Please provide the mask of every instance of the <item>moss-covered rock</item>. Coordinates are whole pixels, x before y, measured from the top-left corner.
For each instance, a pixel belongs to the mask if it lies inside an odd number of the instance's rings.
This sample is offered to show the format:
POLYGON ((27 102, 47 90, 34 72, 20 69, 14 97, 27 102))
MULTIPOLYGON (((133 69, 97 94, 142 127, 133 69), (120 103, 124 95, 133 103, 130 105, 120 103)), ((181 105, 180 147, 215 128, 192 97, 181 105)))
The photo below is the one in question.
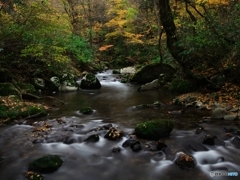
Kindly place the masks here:
POLYGON ((159 119, 153 120, 147 121, 136 125, 135 132, 138 137, 148 139, 155 140, 159 140, 159 139, 164 137, 168 137, 173 129, 174 125, 172 120, 159 119))
POLYGON ((36 172, 30 171, 26 173, 26 178, 29 180, 43 180, 44 178, 41 174, 36 172))
POLYGON ((42 173, 49 173, 55 171, 60 167, 61 167, 61 166, 63 162, 61 158, 59 156, 55 155, 46 155, 40 158, 35 160, 29 164, 29 166, 28 170, 31 171, 36 171, 42 173))
POLYGON ((41 78, 32 78, 31 81, 32 84, 36 89, 45 90, 46 86, 45 80, 41 78))
POLYGON ((171 83, 169 87, 169 89, 171 92, 178 93, 185 93, 193 91, 196 89, 196 85, 193 83, 183 79, 179 78, 175 78, 171 83))
POLYGON ((95 75, 91 73, 87 73, 83 78, 81 81, 80 86, 81 89, 99 89, 101 88, 101 84, 98 79, 95 75))
POLYGON ((86 115, 90 115, 94 112, 93 111, 91 107, 83 107, 85 108, 81 108, 80 111, 81 113, 86 115))
POLYGON ((166 74, 166 76, 173 76, 173 75, 175 71, 173 67, 167 64, 155 63, 153 63, 145 66, 139 69, 133 76, 131 80, 132 81, 137 82, 143 84, 150 82, 156 79, 158 79, 160 74, 166 74))

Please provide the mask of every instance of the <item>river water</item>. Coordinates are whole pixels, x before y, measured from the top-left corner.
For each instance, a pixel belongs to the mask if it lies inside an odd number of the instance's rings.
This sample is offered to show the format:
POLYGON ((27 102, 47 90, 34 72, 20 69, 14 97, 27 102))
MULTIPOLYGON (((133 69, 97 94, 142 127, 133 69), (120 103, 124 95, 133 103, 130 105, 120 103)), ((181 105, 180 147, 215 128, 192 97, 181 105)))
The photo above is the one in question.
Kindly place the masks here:
MULTIPOLYGON (((239 122, 232 122, 216 121, 209 123, 205 123, 199 124, 205 129, 201 134, 195 134, 196 130, 199 126, 198 122, 203 116, 210 115, 212 112, 196 110, 195 108, 184 109, 184 113, 176 115, 167 112, 177 110, 182 110, 182 107, 175 106, 169 103, 175 96, 164 90, 156 90, 137 92, 138 85, 120 83, 118 75, 112 75, 110 71, 99 73, 97 77, 101 80, 102 88, 99 90, 81 90, 76 92, 64 93, 59 93, 54 96, 65 101, 65 105, 58 104, 53 100, 49 100, 45 103, 52 104, 55 110, 50 111, 49 116, 43 119, 33 120, 29 120, 20 124, 0 128, 0 157, 5 158, 0 165, 0 180, 24 180, 30 162, 46 154, 55 154, 60 156, 63 160, 63 165, 55 172, 48 174, 43 174, 45 180, 160 180, 173 180, 178 179, 189 180, 193 179, 195 180, 216 179, 220 180, 231 179, 240 179, 239 177, 210 177, 210 171, 220 172, 221 171, 236 172, 240 173, 240 141, 233 141, 234 137, 228 138, 225 135, 224 127, 228 127, 239 128, 239 122), (156 118, 162 118, 173 119, 175 126, 170 137, 163 139, 168 147, 164 152, 160 151, 150 151, 142 150, 138 152, 134 152, 129 148, 122 148, 123 142, 128 139, 137 123, 156 118), (181 169, 173 163, 177 152, 184 152, 193 156, 197 164, 194 169, 186 170, 181 169), (92 131, 96 128, 110 123, 124 132, 123 138, 117 141, 111 141, 104 138, 104 131, 92 131), (201 144, 206 133, 217 136, 216 144, 211 146, 201 144), (156 108, 139 109, 134 106, 141 104, 151 104, 159 100, 163 106, 156 108), (91 115, 84 115, 79 112, 79 108, 90 106, 95 112, 91 115), (85 142, 84 140, 90 135, 95 133, 99 134, 100 138, 99 142, 85 142), (46 130, 37 131, 36 128, 44 125, 44 123, 52 126, 46 130), (122 149, 119 153, 113 153, 112 148, 118 146, 122 149)), ((143 146, 152 141, 140 139, 143 146)))

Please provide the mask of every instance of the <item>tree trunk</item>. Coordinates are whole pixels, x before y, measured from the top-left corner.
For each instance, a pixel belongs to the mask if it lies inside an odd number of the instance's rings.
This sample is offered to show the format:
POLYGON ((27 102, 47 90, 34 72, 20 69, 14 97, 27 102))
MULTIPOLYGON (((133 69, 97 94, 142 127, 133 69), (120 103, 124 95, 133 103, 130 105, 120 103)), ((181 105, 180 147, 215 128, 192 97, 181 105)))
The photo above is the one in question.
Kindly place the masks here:
POLYGON ((167 39, 167 46, 171 54, 175 60, 179 63, 183 70, 183 72, 186 72, 187 70, 186 65, 183 60, 184 56, 180 54, 185 50, 178 46, 178 40, 176 34, 176 27, 173 18, 172 12, 170 7, 169 0, 160 0, 158 1, 159 7, 160 17, 162 25, 166 33, 167 39))

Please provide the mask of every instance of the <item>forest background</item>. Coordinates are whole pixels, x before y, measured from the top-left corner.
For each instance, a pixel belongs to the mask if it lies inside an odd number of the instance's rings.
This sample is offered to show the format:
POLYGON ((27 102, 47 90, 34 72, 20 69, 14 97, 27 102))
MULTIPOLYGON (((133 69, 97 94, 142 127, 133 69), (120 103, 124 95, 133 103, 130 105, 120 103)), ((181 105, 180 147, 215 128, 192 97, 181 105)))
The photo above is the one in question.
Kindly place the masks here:
POLYGON ((46 79, 64 74, 73 74, 77 76, 86 70, 91 71, 101 70, 105 68, 120 68, 128 66, 141 67, 153 63, 167 64, 176 69, 175 76, 171 83, 176 86, 182 83, 185 88, 176 89, 182 93, 188 91, 198 90, 204 92, 206 89, 205 85, 211 81, 216 84, 224 78, 224 83, 220 86, 211 88, 217 90, 225 89, 231 97, 239 98, 240 68, 240 2, 236 0, 41 0, 37 1, 27 0, 0 0, 0 81, 4 83, 18 81, 27 83, 34 77, 40 77, 46 79), (194 88, 187 88, 188 81, 192 83, 194 88))

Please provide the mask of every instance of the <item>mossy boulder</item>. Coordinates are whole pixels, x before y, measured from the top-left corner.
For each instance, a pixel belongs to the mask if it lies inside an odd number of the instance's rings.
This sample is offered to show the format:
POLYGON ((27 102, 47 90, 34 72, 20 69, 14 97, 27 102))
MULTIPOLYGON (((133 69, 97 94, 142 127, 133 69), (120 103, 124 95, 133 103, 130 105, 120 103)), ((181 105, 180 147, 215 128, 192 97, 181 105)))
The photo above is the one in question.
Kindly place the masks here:
POLYGON ((196 90, 196 88, 197 86, 193 83, 187 80, 186 80, 179 78, 175 78, 171 83, 169 87, 169 90, 174 93, 185 93, 190 92, 196 90))
POLYGON ((169 137, 170 134, 173 129, 174 125, 172 120, 159 119, 153 120, 147 121, 136 125, 135 132, 138 137, 148 139, 154 140, 158 140, 161 138, 165 137, 169 137))
POLYGON ((160 74, 167 74, 167 76, 171 76, 172 77, 175 71, 175 69, 171 66, 167 64, 156 63, 152 63, 154 64, 151 64, 144 66, 137 71, 133 76, 131 80, 132 81, 137 82, 141 84, 144 84, 152 81, 156 79, 158 79, 160 74))
POLYGON ((36 89, 45 90, 46 86, 45 80, 41 78, 33 78, 32 77, 31 82, 36 89))
POLYGON ((90 115, 94 112, 93 111, 91 107, 83 107, 85 108, 81 108, 80 111, 81 113, 86 115, 90 115))
POLYGON ((91 73, 87 73, 83 78, 81 81, 80 86, 81 89, 99 89, 101 88, 101 84, 98 79, 95 75, 91 73))
POLYGON ((31 171, 36 171, 42 173, 49 173, 55 171, 60 167, 61 167, 61 166, 63 162, 61 158, 59 156, 55 155, 46 155, 40 158, 35 160, 29 164, 29 166, 28 170, 31 171))

